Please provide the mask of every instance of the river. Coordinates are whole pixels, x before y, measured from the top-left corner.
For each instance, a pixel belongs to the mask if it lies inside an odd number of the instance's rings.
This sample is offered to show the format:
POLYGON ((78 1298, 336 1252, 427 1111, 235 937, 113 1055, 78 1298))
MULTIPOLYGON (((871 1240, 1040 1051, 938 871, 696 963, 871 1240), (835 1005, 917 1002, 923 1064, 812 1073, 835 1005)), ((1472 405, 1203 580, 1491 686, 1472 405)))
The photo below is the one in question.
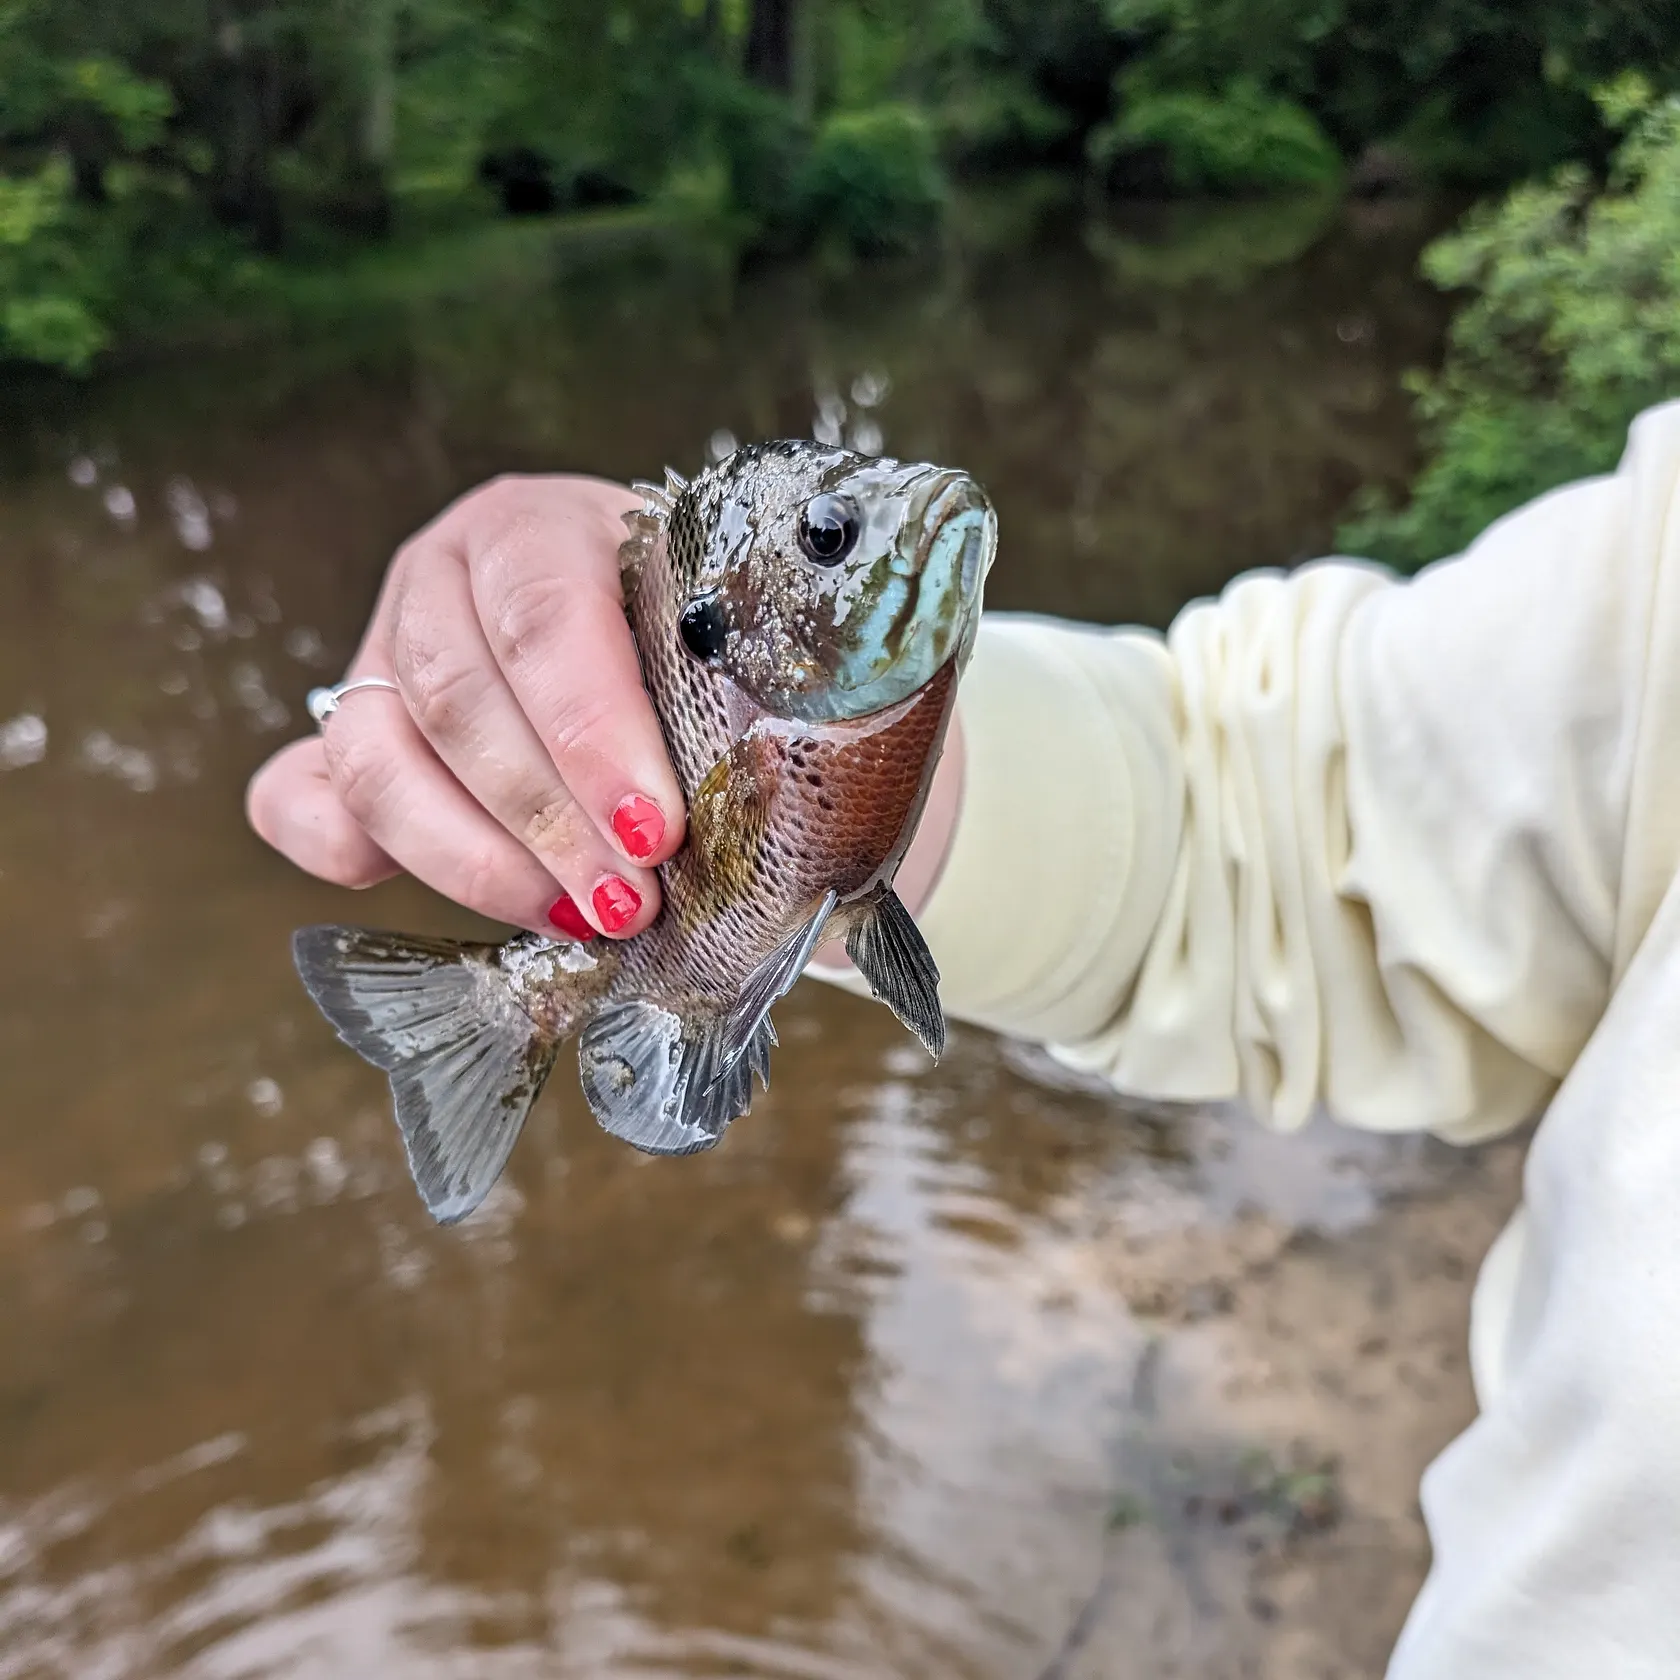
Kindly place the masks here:
POLYGON ((987 484, 1001 515, 993 605, 1153 625, 1241 570, 1320 554, 1357 487, 1405 482, 1414 446, 1399 374, 1438 353, 1443 305, 1413 275, 1423 227, 1413 211, 1358 206, 1328 223, 1254 208, 1112 220, 1030 197, 972 214, 937 260, 895 271, 732 268, 663 249, 571 258, 420 298, 342 331, 131 366, 85 386, 22 378, 0 387, 0 1371, 0 1680, 533 1679, 1040 1680, 1373 1675, 1425 1562, 1415 1473, 1469 1414, 1462 1342, 1470 1271, 1514 1192, 1513 1157, 1313 1129, 1279 1140, 1232 1114, 1169 1115, 1057 1083, 1026 1053, 962 1028, 935 1070, 882 1010, 804 982, 781 1009, 776 1088, 709 1156, 651 1163, 599 1133, 568 1076, 556 1077, 491 1203, 464 1228, 433 1229, 408 1184, 380 1079, 335 1042, 295 983, 286 944, 294 925, 338 918, 448 932, 470 923, 405 881, 355 899, 290 871, 243 827, 242 784, 274 746, 305 728, 304 692, 341 671, 391 547, 453 495, 494 471, 574 467, 628 477, 699 466, 711 439, 830 432, 860 446, 960 463, 987 484))

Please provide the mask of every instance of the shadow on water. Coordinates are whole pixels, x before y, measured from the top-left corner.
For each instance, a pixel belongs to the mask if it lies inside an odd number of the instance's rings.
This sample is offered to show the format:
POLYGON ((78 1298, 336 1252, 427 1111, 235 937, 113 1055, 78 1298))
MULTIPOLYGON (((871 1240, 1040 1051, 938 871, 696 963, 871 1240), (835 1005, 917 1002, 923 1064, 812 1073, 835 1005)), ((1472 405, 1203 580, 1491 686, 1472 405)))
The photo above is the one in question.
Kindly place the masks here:
POLYGON ((1302 1651, 1374 1662, 1422 1559, 1410 1478, 1467 1409, 1460 1360, 1465 1267, 1510 1188, 1507 1165, 1330 1132, 1277 1141, 1224 1116, 1155 1117, 1042 1077, 1030 1056, 966 1032, 935 1071, 882 1011, 805 984, 784 1006, 776 1088, 711 1156, 652 1163, 603 1138, 562 1076, 482 1217, 453 1233, 428 1226, 403 1174, 379 1079, 331 1041, 292 978, 289 929, 322 918, 451 929, 463 918, 402 882, 357 901, 293 874, 243 830, 239 794, 250 769, 302 723, 302 693, 342 668, 389 549, 451 495, 494 470, 571 467, 628 476, 700 463, 709 437, 833 431, 860 445, 961 462, 991 487, 1005 531, 996 605, 1154 623, 1239 569, 1317 552, 1353 487, 1404 479, 1411 446, 1396 375, 1434 351, 1439 307, 1410 277, 1421 226, 1088 225, 1053 207, 1030 242, 994 215, 914 274, 729 273, 654 256, 417 306, 335 339, 135 371, 85 390, 33 384, 0 394, 0 1094, 0 1676, 787 1676, 1028 1676, 1129 1651, 1124 1673, 1285 1674, 1302 1651), (1325 1459, 1380 1426, 1394 1446, 1324 1493, 1325 1459), (1315 1588, 1314 1535, 1334 1520, 1343 1559, 1315 1588), (1366 1591, 1356 1632, 1328 1600, 1366 1591))

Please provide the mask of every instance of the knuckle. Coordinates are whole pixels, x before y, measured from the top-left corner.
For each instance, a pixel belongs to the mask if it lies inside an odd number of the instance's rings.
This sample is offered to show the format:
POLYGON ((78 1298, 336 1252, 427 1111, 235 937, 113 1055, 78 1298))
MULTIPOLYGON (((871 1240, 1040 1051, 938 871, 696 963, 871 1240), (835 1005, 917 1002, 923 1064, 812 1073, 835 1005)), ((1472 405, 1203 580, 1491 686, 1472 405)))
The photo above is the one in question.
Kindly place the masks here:
POLYGON ((329 775, 341 801, 347 810, 365 825, 369 816, 379 810, 391 791, 394 770, 389 755, 373 735, 349 731, 334 731, 326 735, 329 775))
POLYGON ((523 837, 528 847, 547 856, 571 856, 580 850, 592 832, 592 825, 570 795, 561 795, 538 806, 525 824, 523 837))
POLYGON ((559 573, 529 571, 510 580, 498 595, 486 626, 499 658, 519 658, 537 638, 550 639, 562 629, 573 611, 576 597, 576 582, 559 573))
POLYGON ((494 475, 475 490, 469 499, 488 507, 501 507, 524 496, 530 481, 527 475, 506 471, 494 475))
POLYGON ((507 909, 509 871, 507 859, 499 848, 486 844, 469 848, 454 861, 455 885, 452 895, 460 904, 496 919, 507 909))
POLYGON ((399 636, 394 650, 396 670, 416 722, 427 737, 437 740, 457 733, 483 689, 483 674, 459 650, 445 649, 407 632, 399 636))
POLYGON ((556 708, 549 731, 550 744, 561 762, 587 748, 607 728, 613 709, 610 699, 600 692, 573 695, 563 698, 556 708))

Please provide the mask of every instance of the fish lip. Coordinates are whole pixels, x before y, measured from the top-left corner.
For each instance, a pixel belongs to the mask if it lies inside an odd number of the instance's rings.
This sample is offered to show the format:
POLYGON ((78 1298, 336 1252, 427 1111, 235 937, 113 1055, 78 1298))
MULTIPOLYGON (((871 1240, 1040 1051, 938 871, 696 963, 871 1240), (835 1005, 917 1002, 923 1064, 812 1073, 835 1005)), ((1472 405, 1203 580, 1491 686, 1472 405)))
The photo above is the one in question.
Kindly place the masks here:
POLYGON ((960 664, 963 656, 960 648, 953 651, 932 670, 927 678, 908 694, 867 712, 851 714, 841 718, 827 720, 811 727, 844 731, 863 726, 874 726, 906 711, 919 700, 929 686, 950 666, 960 664))
POLYGON ((950 518, 961 511, 979 511, 984 517, 979 540, 965 545, 960 583, 963 598, 971 603, 989 570, 995 550, 996 520, 990 501, 981 486, 968 474, 958 469, 938 469, 912 494, 908 518, 919 528, 914 573, 921 575, 934 545, 950 518))

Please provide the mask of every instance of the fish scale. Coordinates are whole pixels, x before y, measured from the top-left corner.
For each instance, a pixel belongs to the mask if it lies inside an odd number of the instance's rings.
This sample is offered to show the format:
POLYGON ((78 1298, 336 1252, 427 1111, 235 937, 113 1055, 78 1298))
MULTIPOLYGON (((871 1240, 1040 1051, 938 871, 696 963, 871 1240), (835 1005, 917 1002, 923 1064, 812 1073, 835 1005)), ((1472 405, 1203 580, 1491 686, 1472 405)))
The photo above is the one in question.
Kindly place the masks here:
POLYGON ((936 965, 891 885, 927 796, 979 618, 983 581, 996 549, 996 520, 981 488, 962 472, 793 441, 748 446, 689 482, 668 471, 663 486, 645 485, 620 553, 626 608, 643 674, 690 815, 683 845, 661 868, 662 913, 634 939, 585 943, 520 934, 499 945, 463 943, 346 927, 303 928, 294 937, 294 957, 306 987, 342 1039, 387 1074, 411 1172, 429 1212, 444 1224, 466 1217, 495 1184, 562 1043, 576 1035, 581 1088, 602 1127, 649 1153, 679 1155, 710 1147, 750 1108, 753 1078, 769 1083, 772 1005, 790 989, 821 940, 840 937, 873 991, 936 1056, 945 1042, 936 965))

